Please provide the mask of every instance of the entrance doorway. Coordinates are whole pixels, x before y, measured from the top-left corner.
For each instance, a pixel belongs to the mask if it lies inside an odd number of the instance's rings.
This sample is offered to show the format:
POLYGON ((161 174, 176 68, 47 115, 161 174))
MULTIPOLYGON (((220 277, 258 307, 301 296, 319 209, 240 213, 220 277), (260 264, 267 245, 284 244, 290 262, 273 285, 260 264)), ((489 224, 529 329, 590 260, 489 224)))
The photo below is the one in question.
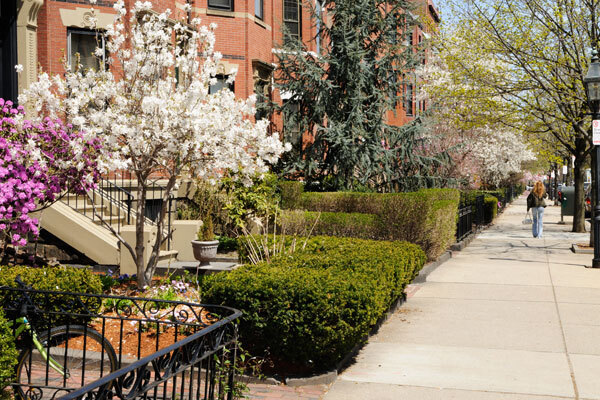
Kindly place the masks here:
POLYGON ((0 0, 0 97, 7 100, 11 100, 16 103, 18 92, 17 74, 14 67, 18 63, 17 58, 17 11, 16 0, 0 0))

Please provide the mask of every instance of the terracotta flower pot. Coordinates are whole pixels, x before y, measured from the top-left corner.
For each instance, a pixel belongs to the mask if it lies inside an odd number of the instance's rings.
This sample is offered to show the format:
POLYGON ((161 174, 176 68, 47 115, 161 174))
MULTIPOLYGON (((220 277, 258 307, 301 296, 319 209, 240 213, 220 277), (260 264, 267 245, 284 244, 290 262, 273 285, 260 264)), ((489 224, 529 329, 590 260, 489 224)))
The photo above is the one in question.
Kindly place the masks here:
POLYGON ((219 240, 209 241, 201 241, 193 240, 192 242, 193 252, 195 259, 199 261, 201 266, 209 265, 211 260, 215 258, 217 253, 217 249, 219 244, 219 240))

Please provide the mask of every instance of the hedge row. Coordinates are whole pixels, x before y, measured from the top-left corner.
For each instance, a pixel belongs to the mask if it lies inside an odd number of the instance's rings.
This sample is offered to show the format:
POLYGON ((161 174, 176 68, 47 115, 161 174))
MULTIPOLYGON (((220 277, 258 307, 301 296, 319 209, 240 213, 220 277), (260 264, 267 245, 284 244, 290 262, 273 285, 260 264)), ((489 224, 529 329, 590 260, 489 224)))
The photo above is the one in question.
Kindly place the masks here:
MULTIPOLYGON (((0 286, 18 288, 15 278, 20 275, 22 281, 36 290, 59 291, 78 293, 102 294, 102 284, 100 278, 89 270, 84 268, 52 267, 34 268, 26 266, 0 266, 0 286)), ((49 312, 62 312, 64 308, 69 307, 66 311, 70 313, 81 314, 97 313, 101 305, 101 299, 82 297, 81 302, 73 303, 76 297, 67 295, 32 295, 36 304, 44 310, 44 317, 50 317, 49 312)), ((0 291, 0 307, 4 308, 20 301, 20 293, 11 291, 0 291)), ((67 318, 62 316, 54 316, 53 324, 59 324, 67 322, 67 318)), ((15 315, 7 315, 8 318, 15 318, 15 315)))
POLYGON ((294 182, 282 186, 283 208, 299 208, 309 212, 302 214, 296 213, 286 213, 283 222, 289 224, 292 230, 301 232, 310 231, 316 219, 315 212, 321 212, 320 221, 314 227, 313 234, 334 235, 384 240, 403 240, 420 245, 425 251, 429 259, 435 259, 447 249, 455 240, 456 222, 460 191, 453 189, 424 189, 417 192, 384 194, 374 193, 340 192, 314 192, 302 193, 301 184, 294 182))
POLYGON ((289 235, 309 236, 311 234, 344 237, 351 237, 369 239, 378 239, 381 228, 381 222, 377 215, 372 214, 329 212, 322 212, 324 213, 298 210, 283 210, 281 218, 282 233, 289 235))
MULTIPOLYGON (((94 275, 90 270, 61 267, 34 268, 25 266, 0 266, 0 286, 18 288, 15 278, 19 275, 23 282, 38 290, 53 290, 73 292, 101 294, 102 290, 102 285, 98 276, 94 275)), ((4 315, 4 307, 13 308, 22 301, 20 292, 5 290, 0 290, 0 391, 12 381, 18 354, 14 342, 12 322, 7 322, 19 317, 20 310, 4 315)), ((38 296, 30 294, 36 304, 48 312, 60 312, 62 308, 68 307, 73 298, 58 295, 48 296, 38 296)), ((31 316, 30 321, 39 328, 46 328, 46 322, 54 326, 67 321, 65 317, 54 317, 53 321, 42 321, 41 317, 47 317, 51 315, 45 312, 43 316, 31 316)), ((84 300, 84 306, 76 305, 72 310, 79 313, 97 312, 101 304, 99 300, 94 299, 90 301, 84 300)))
POLYGON ((498 212, 498 208, 499 196, 504 196, 504 189, 500 189, 495 191, 471 190, 465 191, 461 191, 460 196, 460 204, 475 204, 475 198, 483 194, 484 198, 484 223, 491 223, 496 217, 498 212))
POLYGON ((425 254, 418 246, 404 242, 378 241, 320 236, 308 239, 306 248, 292 254, 280 255, 268 264, 248 265, 226 274, 218 274, 207 277, 203 282, 203 302, 230 306, 242 310, 244 314, 240 323, 240 338, 242 343, 254 355, 269 353, 275 362, 280 361, 313 370, 328 370, 344 357, 353 347, 364 339, 370 328, 402 293, 405 287, 419 272, 426 260, 425 254))

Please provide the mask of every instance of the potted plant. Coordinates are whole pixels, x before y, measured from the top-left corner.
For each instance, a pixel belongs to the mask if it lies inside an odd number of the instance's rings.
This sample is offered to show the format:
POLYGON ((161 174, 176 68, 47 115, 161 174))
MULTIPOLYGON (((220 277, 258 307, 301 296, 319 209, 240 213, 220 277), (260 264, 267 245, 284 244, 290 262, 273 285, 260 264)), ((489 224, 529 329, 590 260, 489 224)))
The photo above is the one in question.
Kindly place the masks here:
POLYGON ((214 236, 212 219, 209 215, 203 218, 203 223, 197 235, 197 240, 192 240, 192 244, 194 256, 200 262, 200 266, 205 266, 210 264, 210 261, 216 257, 217 250, 219 242, 214 236))

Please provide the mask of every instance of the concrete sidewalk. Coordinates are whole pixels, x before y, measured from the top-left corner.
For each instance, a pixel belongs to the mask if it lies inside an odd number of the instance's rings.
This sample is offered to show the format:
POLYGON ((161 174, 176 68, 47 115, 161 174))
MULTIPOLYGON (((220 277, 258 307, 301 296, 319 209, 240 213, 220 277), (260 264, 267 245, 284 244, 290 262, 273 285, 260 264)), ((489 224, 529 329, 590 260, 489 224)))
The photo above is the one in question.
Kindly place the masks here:
POLYGON ((543 239, 533 239, 530 226, 521 223, 525 213, 525 198, 521 197, 509 206, 492 227, 482 233, 466 248, 429 275, 427 282, 410 287, 411 298, 381 328, 360 353, 355 363, 343 372, 325 396, 326 400, 359 399, 438 399, 497 400, 600 399, 600 270, 590 269, 592 255, 571 253, 571 243, 587 243, 590 234, 570 234, 571 217, 565 218, 567 225, 559 225, 560 207, 546 207, 543 239))

